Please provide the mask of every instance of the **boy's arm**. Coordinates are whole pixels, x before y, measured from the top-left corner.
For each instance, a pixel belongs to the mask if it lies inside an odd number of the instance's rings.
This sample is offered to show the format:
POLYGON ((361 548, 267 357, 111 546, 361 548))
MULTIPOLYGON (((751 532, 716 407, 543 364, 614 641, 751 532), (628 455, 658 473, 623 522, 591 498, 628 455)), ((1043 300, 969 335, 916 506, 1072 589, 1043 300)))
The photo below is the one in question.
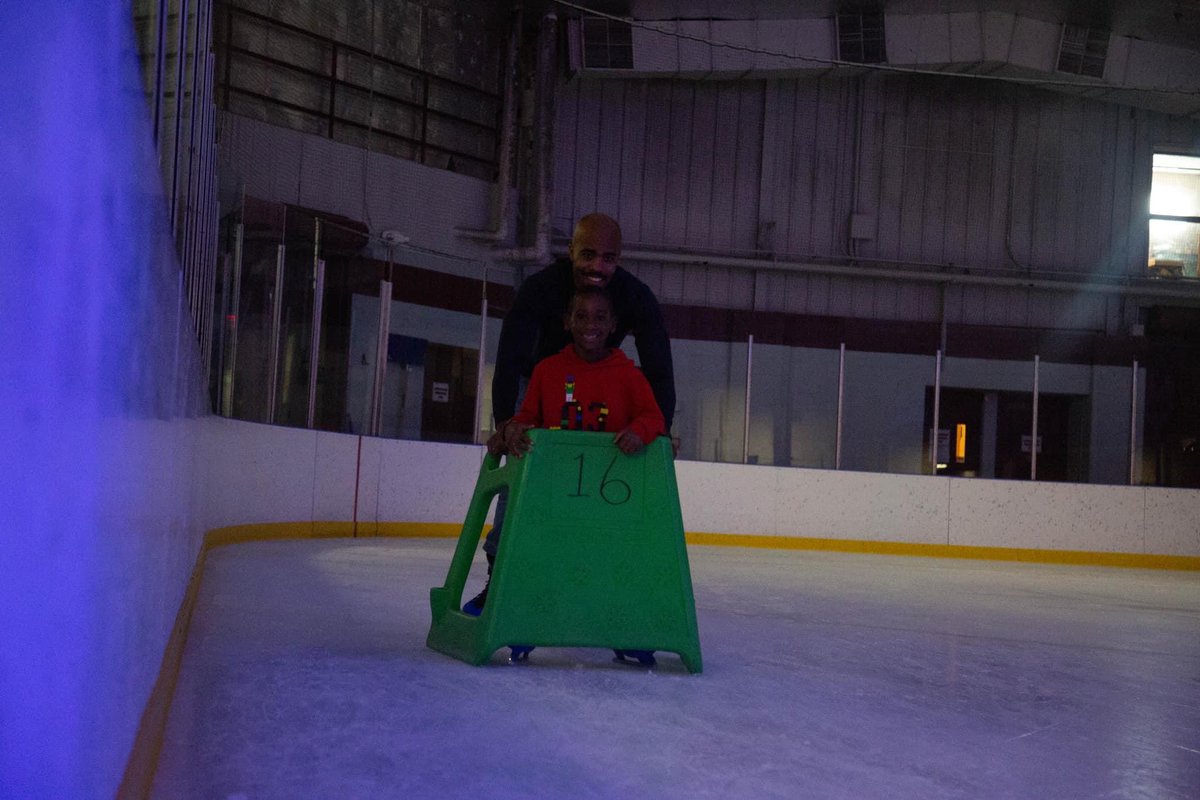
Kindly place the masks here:
POLYGON ((542 387, 545 371, 539 364, 534 370, 530 380, 520 409, 510 418, 501 424, 488 442, 488 451, 496 456, 506 453, 520 458, 532 448, 532 442, 526 433, 530 429, 544 424, 541 407, 542 387))
POLYGON ((627 383, 630 392, 632 419, 629 425, 615 435, 614 442, 619 449, 627 455, 637 452, 666 430, 665 420, 649 383, 641 371, 631 366, 627 383))
POLYGON ((489 438, 486 444, 487 452, 491 455, 498 458, 507 452, 505 441, 505 424, 501 424, 498 428, 489 438))
POLYGON ((510 454, 517 458, 521 457, 531 449, 532 443, 526 432, 534 426, 523 424, 514 417, 504 422, 489 439, 487 445, 488 452, 494 456, 510 454))

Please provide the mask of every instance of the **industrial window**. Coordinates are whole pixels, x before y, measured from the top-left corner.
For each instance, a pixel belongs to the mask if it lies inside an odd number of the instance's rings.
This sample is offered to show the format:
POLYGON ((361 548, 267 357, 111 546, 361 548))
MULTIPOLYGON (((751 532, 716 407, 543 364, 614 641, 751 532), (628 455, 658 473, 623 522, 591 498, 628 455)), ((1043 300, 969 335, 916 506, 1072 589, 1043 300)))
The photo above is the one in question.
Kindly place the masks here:
POLYGON ((1158 153, 1154 155, 1149 215, 1149 268, 1153 274, 1164 277, 1197 277, 1198 252, 1200 248, 1200 157, 1158 153))
POLYGON ((1108 31, 1073 25, 1063 25, 1057 69, 1061 72, 1098 78, 1103 78, 1107 49, 1110 35, 1108 31))
POLYGON ((633 69, 632 26, 627 22, 597 17, 584 17, 583 22, 583 67, 588 68, 611 69, 633 69))
POLYGON ((886 61, 883 13, 878 11, 862 13, 837 13, 836 20, 838 43, 838 58, 842 61, 858 63, 882 63, 886 61))

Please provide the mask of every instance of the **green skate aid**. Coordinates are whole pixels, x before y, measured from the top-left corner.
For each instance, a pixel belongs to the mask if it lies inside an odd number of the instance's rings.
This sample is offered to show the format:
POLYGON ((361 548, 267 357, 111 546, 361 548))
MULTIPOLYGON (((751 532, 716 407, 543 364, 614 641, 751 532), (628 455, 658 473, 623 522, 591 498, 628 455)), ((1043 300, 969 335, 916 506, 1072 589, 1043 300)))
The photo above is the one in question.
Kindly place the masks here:
POLYGON ((697 624, 670 440, 661 436, 635 456, 621 455, 610 433, 544 430, 529 430, 534 449, 521 459, 508 458, 503 466, 491 455, 485 457, 444 585, 430 590, 432 621, 426 646, 474 665, 484 664, 498 648, 515 645, 651 650, 677 653, 690 673, 703 670, 697 624), (478 618, 461 612, 463 589, 492 498, 505 486, 509 492, 505 522, 485 607, 478 618))

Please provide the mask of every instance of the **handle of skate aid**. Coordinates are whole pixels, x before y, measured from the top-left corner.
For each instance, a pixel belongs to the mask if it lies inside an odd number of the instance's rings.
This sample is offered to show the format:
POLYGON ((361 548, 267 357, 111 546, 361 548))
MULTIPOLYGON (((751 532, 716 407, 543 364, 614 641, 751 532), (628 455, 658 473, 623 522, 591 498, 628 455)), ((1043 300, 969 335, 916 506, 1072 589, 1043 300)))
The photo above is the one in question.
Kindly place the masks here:
POLYGON ((476 495, 482 492, 488 492, 486 500, 490 502, 495 493, 492 489, 498 490, 510 485, 512 475, 518 466, 517 459, 509 457, 504 465, 500 466, 500 457, 485 453, 476 486, 476 495))
POLYGON ((493 497, 512 483, 519 465, 516 459, 510 459, 501 467, 499 458, 486 453, 481 465, 476 485, 449 569, 444 586, 431 589, 431 603, 436 618, 451 608, 457 609, 461 604, 461 596, 493 497))

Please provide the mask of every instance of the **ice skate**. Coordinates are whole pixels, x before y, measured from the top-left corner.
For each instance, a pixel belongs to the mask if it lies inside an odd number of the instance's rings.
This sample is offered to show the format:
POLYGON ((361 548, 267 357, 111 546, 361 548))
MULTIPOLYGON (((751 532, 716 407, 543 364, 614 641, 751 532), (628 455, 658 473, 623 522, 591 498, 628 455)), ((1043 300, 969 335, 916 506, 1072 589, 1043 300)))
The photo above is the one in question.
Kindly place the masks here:
POLYGON ((477 617, 480 616, 485 605, 490 583, 485 586, 480 593, 463 605, 462 612, 469 615, 477 617))
POLYGON ((529 654, 535 649, 533 646, 510 646, 510 655, 509 659, 510 663, 518 663, 528 661, 529 654))
POLYGON ((615 656, 614 661, 620 663, 632 666, 640 666, 648 668, 654 668, 657 664, 653 651, 632 649, 622 650, 613 649, 615 656))

